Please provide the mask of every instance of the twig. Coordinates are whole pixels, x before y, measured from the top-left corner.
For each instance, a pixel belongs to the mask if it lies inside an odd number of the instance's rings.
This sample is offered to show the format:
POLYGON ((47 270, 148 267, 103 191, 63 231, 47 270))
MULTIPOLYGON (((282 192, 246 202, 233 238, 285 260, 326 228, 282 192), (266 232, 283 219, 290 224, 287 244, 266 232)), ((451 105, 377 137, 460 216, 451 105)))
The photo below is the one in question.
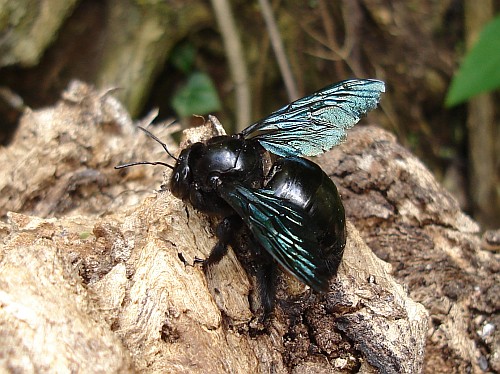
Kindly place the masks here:
MULTIPOLYGON (((498 187, 498 175, 495 171, 500 159, 498 152, 495 148, 495 134, 496 130, 495 117, 495 109, 498 105, 491 94, 481 94, 468 101, 467 125, 470 167, 469 174, 469 186, 472 199, 475 218, 487 228, 494 227, 499 222, 498 213, 500 198, 498 187)), ((464 3, 466 42, 469 49, 477 39, 480 31, 489 20, 493 18, 494 12, 493 0, 483 1, 480 8, 476 6, 469 0, 464 3)))
POLYGON ((248 78, 248 74, 241 43, 230 6, 227 0, 211 0, 212 5, 226 51, 230 72, 235 86, 236 106, 236 129, 239 131, 248 126, 251 120, 251 99, 248 78))
POLYGON ((295 80, 294 80, 288 60, 285 53, 282 40, 276 24, 272 10, 268 0, 259 0, 259 4, 268 30, 271 42, 287 91, 288 96, 290 101, 293 101, 299 98, 298 92, 295 80))

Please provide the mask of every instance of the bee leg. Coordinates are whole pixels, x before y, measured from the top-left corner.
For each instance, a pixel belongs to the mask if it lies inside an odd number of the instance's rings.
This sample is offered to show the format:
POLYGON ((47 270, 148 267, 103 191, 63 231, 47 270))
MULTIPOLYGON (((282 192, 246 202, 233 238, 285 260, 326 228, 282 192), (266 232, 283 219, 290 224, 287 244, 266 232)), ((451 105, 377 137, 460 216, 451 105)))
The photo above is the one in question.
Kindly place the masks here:
POLYGON ((242 222, 239 216, 235 215, 231 215, 233 216, 225 217, 218 225, 216 231, 216 235, 219 240, 212 250, 209 256, 203 262, 203 266, 205 270, 212 265, 217 264, 224 256, 227 252, 229 243, 230 245, 233 241, 236 233, 241 226, 242 222))
POLYGON ((276 261, 273 261, 272 257, 263 250, 259 255, 259 261, 255 261, 256 271, 256 280, 261 306, 263 310, 262 320, 267 320, 274 309, 276 294, 276 288, 278 273, 276 261))

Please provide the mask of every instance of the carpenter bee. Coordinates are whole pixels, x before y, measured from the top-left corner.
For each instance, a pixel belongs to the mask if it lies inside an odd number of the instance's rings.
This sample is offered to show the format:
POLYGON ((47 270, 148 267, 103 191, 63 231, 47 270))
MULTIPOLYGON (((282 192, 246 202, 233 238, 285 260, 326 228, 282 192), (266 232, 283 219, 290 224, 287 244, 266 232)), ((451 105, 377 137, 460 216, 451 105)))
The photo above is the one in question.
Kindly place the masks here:
POLYGON ((165 144, 147 130, 140 128, 158 142, 175 161, 175 166, 162 162, 140 161, 117 166, 117 169, 140 164, 163 165, 173 169, 169 187, 173 195, 189 203, 198 210, 221 219, 215 231, 219 241, 203 263, 205 269, 219 262, 236 239, 234 234, 242 227, 248 230, 255 262, 253 261, 261 305, 265 315, 273 311, 275 297, 277 268, 279 264, 296 278, 316 291, 323 292, 328 291, 329 281, 336 273, 341 261, 346 241, 346 229, 344 208, 335 184, 318 165, 302 156, 313 156, 323 153, 344 140, 348 130, 367 112, 375 108, 385 87, 383 81, 354 79, 336 83, 289 104, 248 127, 236 135, 214 137, 205 142, 197 142, 184 149, 177 158, 170 153, 165 144), (266 169, 264 156, 272 154, 272 165, 266 169))

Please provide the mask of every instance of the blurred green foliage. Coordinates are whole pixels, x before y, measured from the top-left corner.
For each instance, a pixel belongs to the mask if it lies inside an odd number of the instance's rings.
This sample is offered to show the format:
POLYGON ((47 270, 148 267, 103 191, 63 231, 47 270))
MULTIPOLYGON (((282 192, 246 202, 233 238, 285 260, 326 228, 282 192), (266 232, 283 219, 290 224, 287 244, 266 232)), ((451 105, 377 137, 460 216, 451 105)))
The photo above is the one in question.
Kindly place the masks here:
POLYGON ((170 59, 170 61, 174 67, 181 71, 185 74, 189 74, 192 71, 195 60, 196 54, 196 50, 194 46, 190 43, 182 43, 173 50, 170 59))
POLYGON ((461 103, 480 93, 492 90, 500 87, 500 17, 497 17, 486 25, 481 33, 477 42, 465 57, 459 70, 453 79, 445 100, 446 107, 451 107, 461 103))
POLYGON ((179 117, 184 118, 194 114, 199 115, 203 115, 220 110, 221 106, 219 98, 215 87, 212 81, 208 75, 202 72, 194 72, 189 75, 187 82, 175 94, 172 100, 172 105, 179 117))
POLYGON ((194 114, 199 115, 203 115, 220 110, 221 106, 220 100, 214 84, 211 78, 206 73, 194 70, 196 54, 196 49, 192 44, 184 43, 177 47, 172 53, 171 62, 174 67, 179 70, 187 76, 187 81, 175 92, 171 103, 173 108, 179 117, 183 118, 188 117, 194 114))

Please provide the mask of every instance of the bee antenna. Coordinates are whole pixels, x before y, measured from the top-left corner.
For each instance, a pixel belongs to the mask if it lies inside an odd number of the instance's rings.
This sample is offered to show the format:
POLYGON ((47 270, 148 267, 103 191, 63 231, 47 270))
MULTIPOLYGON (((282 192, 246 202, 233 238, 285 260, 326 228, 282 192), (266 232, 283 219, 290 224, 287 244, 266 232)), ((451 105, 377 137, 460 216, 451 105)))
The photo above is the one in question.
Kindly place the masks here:
MULTIPOLYGON (((150 137, 160 144, 169 156, 173 158, 176 162, 177 160, 177 159, 168 149, 167 145, 163 142, 161 140, 148 130, 140 126, 137 127, 144 132, 150 137)), ((153 164, 162 164, 158 162, 153 164)))
POLYGON ((140 161, 138 162, 133 162, 120 165, 113 167, 116 169, 121 169, 133 166, 140 165, 145 165, 143 164, 150 165, 162 165, 167 167, 171 169, 175 168, 174 167, 170 165, 163 162, 158 162, 140 161))

